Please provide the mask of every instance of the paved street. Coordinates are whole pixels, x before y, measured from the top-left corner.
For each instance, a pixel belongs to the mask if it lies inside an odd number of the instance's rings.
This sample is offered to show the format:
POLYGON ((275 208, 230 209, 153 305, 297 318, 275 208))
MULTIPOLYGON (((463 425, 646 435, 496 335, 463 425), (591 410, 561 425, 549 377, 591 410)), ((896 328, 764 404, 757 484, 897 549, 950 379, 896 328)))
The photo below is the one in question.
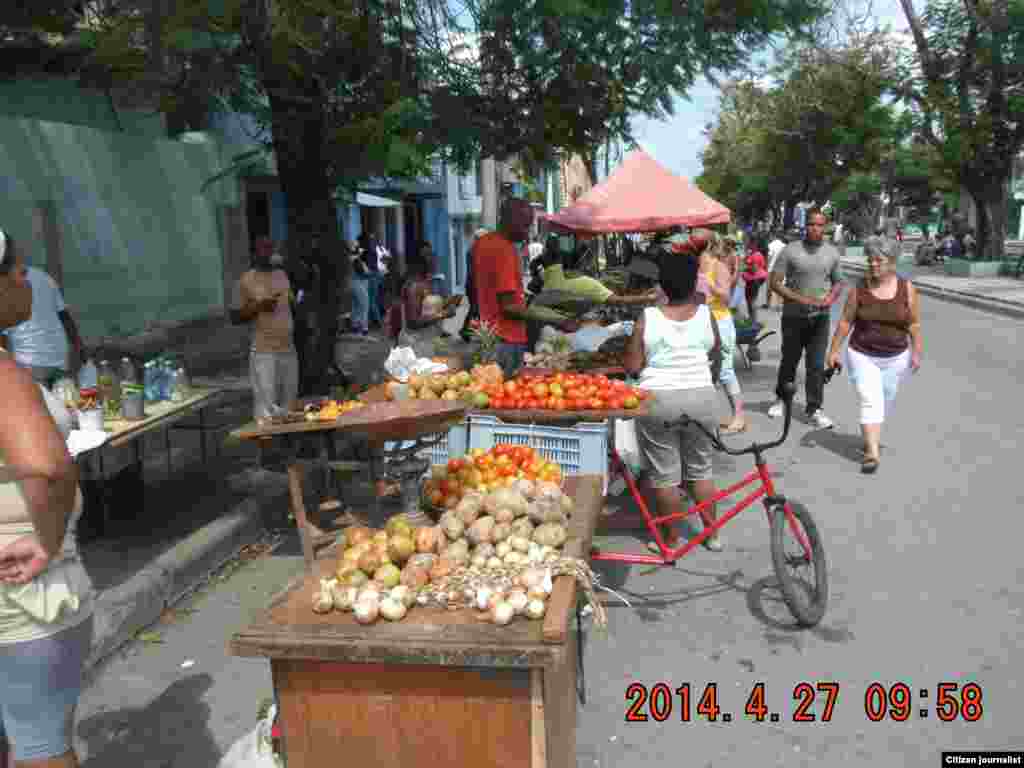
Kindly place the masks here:
MULTIPOLYGON (((797 422, 789 441, 773 458, 782 492, 807 504, 820 525, 830 563, 831 603, 820 628, 795 632, 773 586, 766 522, 758 509, 749 510, 724 531, 725 553, 697 551, 675 569, 604 573, 634 605, 632 611, 609 597, 610 634, 586 633, 585 676, 587 699, 579 714, 578 765, 582 768, 676 763, 695 766, 814 765, 935 766, 941 749, 1021 747, 1016 689, 1019 662, 1015 657, 1024 606, 1018 538, 1024 531, 1015 514, 1020 493, 1013 490, 1022 419, 1013 406, 1024 367, 1016 340, 1022 322, 924 297, 925 362, 921 372, 906 384, 884 433, 882 467, 873 478, 859 474, 856 403, 845 373, 826 389, 826 410, 838 422, 834 431, 816 432, 797 422), (694 706, 708 682, 718 685, 718 705, 734 719, 729 723, 679 722, 679 696, 668 722, 625 723, 625 691, 630 682, 692 684, 694 706), (978 723, 943 723, 936 716, 937 685, 944 681, 980 684, 985 712, 978 723), (903 680, 914 694, 909 722, 871 722, 865 714, 864 691, 875 680, 887 686, 903 680), (831 722, 793 723, 795 685, 832 680, 841 686, 831 722), (779 724, 748 722, 742 709, 755 682, 765 682, 767 708, 782 715, 779 724)), ((255 559, 214 582, 182 611, 99 669, 81 701, 77 730, 85 768, 127 765, 149 768, 212 768, 229 745, 253 726, 259 701, 272 693, 267 663, 227 657, 225 640, 302 567, 293 539, 286 539, 273 554, 255 559)), ((778 358, 778 338, 767 341, 764 360, 740 376, 753 412, 754 435, 767 437, 779 427, 765 416, 778 358)), ((750 465, 719 459, 716 470, 723 481, 739 477, 750 465)), ((824 696, 809 709, 820 718, 824 696)))

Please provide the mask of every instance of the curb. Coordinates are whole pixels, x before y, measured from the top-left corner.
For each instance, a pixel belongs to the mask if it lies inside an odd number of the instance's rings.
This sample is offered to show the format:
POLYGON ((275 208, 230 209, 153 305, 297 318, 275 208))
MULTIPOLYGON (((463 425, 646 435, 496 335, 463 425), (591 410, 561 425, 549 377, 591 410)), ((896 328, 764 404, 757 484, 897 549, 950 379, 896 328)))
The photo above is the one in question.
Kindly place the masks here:
POLYGON ((264 515, 267 508, 284 502, 286 493, 248 497, 228 513, 196 531, 154 560, 122 584, 97 594, 94 610, 94 636, 92 650, 85 663, 86 673, 96 667, 143 629, 155 623, 166 608, 174 604, 204 580, 206 576, 234 557, 242 547, 257 540, 265 531, 264 515))
MULTIPOLYGON (((994 314, 1010 317, 1016 319, 1024 319, 1024 306, 1018 304, 987 297, 983 298, 976 295, 950 289, 938 288, 927 284, 923 284, 915 280, 914 284, 920 293, 946 302, 958 304, 994 314)), ((859 264, 843 262, 843 270, 863 277, 867 270, 859 264)))

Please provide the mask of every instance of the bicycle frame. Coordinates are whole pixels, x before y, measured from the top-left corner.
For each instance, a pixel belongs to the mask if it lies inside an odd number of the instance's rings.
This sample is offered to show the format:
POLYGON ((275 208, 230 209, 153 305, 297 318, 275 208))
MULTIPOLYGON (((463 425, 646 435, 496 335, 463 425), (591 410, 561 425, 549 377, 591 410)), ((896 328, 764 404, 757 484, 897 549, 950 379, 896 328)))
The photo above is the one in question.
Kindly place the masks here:
MULTIPOLYGON (((775 495, 775 488, 766 462, 758 457, 755 470, 736 483, 720 491, 710 498, 698 503, 679 513, 658 517, 652 515, 645 502, 631 471, 625 465, 613 447, 610 454, 613 473, 621 474, 640 510, 642 518, 657 543, 661 555, 619 552, 603 552, 593 548, 590 560, 652 565, 671 565, 695 548, 735 517, 763 497, 767 515, 773 502, 782 502, 787 521, 809 558, 811 554, 811 547, 802 529, 798 527, 787 503, 775 495), (670 549, 666 544, 660 530, 661 525, 701 513, 711 505, 735 494, 742 489, 759 482, 756 489, 744 497, 725 514, 717 518, 714 524, 680 546, 670 549)), ((636 522, 638 518, 634 516, 624 520, 636 522)))

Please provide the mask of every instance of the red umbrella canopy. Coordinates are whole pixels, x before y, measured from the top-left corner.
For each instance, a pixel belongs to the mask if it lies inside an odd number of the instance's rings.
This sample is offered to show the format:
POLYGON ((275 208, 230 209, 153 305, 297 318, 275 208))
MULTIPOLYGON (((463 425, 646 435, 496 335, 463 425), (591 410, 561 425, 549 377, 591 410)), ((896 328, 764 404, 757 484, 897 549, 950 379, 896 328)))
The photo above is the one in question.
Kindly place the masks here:
POLYGON ((730 210, 708 196, 686 178, 672 173, 640 149, 627 154, 622 164, 602 183, 592 189, 574 204, 554 214, 541 216, 556 228, 578 233, 595 234, 618 232, 646 232, 663 230, 678 225, 694 227, 730 222, 730 210))

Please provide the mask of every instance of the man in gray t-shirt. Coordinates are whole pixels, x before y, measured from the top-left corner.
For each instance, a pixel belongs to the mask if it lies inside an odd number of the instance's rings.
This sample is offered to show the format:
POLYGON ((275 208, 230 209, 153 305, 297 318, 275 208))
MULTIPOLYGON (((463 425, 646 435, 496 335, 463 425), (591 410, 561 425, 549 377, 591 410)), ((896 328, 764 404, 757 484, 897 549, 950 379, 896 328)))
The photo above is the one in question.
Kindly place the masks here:
MULTIPOLYGON (((830 307, 840 294, 843 277, 839 251, 823 239, 826 216, 819 209, 808 211, 805 239, 789 243, 776 258, 770 277, 770 290, 783 297, 782 338, 782 357, 778 373, 777 396, 781 397, 783 386, 794 381, 800 359, 805 356, 806 383, 806 413, 816 427, 824 429, 833 426, 833 422, 823 413, 824 365, 830 336, 830 307)), ((771 417, 781 415, 782 406, 779 400, 768 409, 771 417)))

